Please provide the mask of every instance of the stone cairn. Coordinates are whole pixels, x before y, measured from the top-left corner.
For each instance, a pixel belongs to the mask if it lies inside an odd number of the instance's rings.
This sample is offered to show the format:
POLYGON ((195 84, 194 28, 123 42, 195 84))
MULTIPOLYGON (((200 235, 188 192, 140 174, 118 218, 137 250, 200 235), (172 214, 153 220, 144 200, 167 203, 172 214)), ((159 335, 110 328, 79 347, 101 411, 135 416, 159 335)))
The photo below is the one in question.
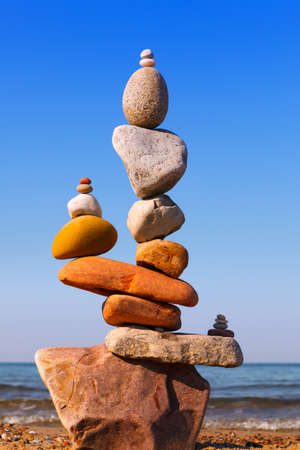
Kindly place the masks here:
POLYGON ((227 326, 228 321, 227 321, 225 316, 221 314, 218 314, 215 320, 215 322, 213 326, 215 328, 208 330, 208 335, 213 336, 232 337, 234 337, 234 332, 230 330, 228 330, 228 324, 227 326))
POLYGON ((168 92, 165 80, 156 69, 152 51, 147 49, 141 53, 140 68, 130 78, 123 93, 123 110, 129 125, 118 126, 113 133, 113 145, 125 165, 132 188, 140 199, 130 209, 127 222, 130 233, 137 242, 136 265, 112 260, 98 256, 110 250, 117 242, 117 232, 111 223, 102 218, 102 210, 92 191, 90 178, 82 178, 77 188, 79 194, 68 202, 68 210, 71 220, 57 233, 52 246, 53 256, 58 259, 73 259, 60 269, 58 278, 65 284, 107 297, 102 307, 103 318, 107 323, 116 327, 106 335, 105 343, 86 348, 78 347, 61 347, 42 349, 36 353, 36 361, 40 374, 48 389, 60 419, 72 439, 74 449, 137 450, 194 450, 197 436, 204 416, 210 389, 209 383, 200 376, 193 365, 236 367, 243 363, 242 351, 227 326, 226 316, 218 315, 214 330, 209 330, 208 335, 172 333, 181 327, 180 310, 176 305, 191 307, 198 303, 198 295, 191 285, 178 279, 188 263, 188 251, 180 244, 163 239, 180 228, 184 222, 184 214, 166 193, 177 183, 186 170, 187 150, 184 141, 173 132, 156 128, 162 123, 168 111, 168 92))

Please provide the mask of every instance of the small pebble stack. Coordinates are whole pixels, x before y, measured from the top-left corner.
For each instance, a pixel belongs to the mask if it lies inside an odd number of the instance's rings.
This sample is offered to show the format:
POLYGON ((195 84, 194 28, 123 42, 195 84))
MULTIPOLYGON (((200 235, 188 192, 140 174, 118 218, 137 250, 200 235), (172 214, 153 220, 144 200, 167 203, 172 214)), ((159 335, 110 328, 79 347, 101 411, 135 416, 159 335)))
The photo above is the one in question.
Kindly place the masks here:
POLYGON ((82 178, 76 189, 80 193, 68 202, 67 208, 71 219, 57 234, 52 245, 52 254, 57 259, 67 259, 102 254, 110 250, 115 244, 117 240, 117 232, 111 224, 102 218, 102 210, 96 198, 90 194, 93 190, 90 178, 82 178))
MULTIPOLYGON (((141 52, 140 68, 131 76, 125 88, 123 96, 123 111, 130 125, 120 125, 114 131, 112 140, 114 148, 124 163, 132 188, 140 200, 134 203, 129 211, 127 223, 129 230, 133 237, 137 241, 136 264, 165 274, 174 278, 178 278, 186 267, 188 263, 188 252, 182 245, 163 239, 183 226, 185 218, 181 210, 166 193, 177 183, 186 170, 187 158, 187 151, 186 146, 182 139, 174 133, 166 130, 155 129, 165 118, 168 108, 168 92, 166 82, 160 73, 154 68, 155 62, 153 53, 149 48, 141 52)), ((117 295, 107 299, 103 309, 103 317, 109 324, 120 325, 125 323, 140 324, 174 330, 180 328, 180 313, 179 309, 170 305, 162 305, 158 314, 158 304, 142 298, 130 298, 117 295), (139 316, 131 314, 133 309, 139 316)))
POLYGON ((228 321, 227 321, 225 316, 221 314, 218 314, 215 320, 215 322, 213 326, 214 328, 209 330, 207 334, 211 336, 234 337, 234 332, 230 330, 226 329, 228 328, 228 321))

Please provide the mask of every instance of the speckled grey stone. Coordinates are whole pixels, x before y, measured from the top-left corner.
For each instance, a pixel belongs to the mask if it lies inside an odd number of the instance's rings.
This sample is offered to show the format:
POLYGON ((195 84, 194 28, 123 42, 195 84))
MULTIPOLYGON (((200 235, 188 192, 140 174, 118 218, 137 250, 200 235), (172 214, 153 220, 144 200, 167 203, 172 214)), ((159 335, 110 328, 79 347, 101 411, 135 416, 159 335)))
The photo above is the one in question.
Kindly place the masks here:
POLYGON ((183 175, 186 169, 187 163, 187 149, 183 140, 175 134, 167 130, 151 130, 129 125, 124 125, 116 127, 113 134, 112 142, 114 147, 124 164, 132 187, 137 196, 141 198, 148 198, 152 196, 162 194, 170 190, 179 180, 183 175))
POLYGON ((149 241, 156 238, 162 238, 176 231, 181 227, 185 220, 184 214, 176 204, 166 195, 162 195, 146 200, 140 200, 134 203, 128 213, 127 226, 134 239, 138 242, 142 242, 149 241))
POLYGON ((149 359, 164 363, 179 363, 197 365, 229 367, 239 367, 243 362, 243 355, 239 345, 233 338, 229 337, 212 336, 193 334, 185 334, 165 332, 161 332, 135 326, 133 327, 120 327, 116 328, 107 334, 105 341, 107 347, 112 353, 126 358, 137 359, 149 359))
POLYGON ((159 71, 152 67, 143 67, 132 74, 132 75, 128 81, 123 94, 123 110, 126 118, 130 124, 145 128, 150 128, 152 129, 160 125, 166 116, 168 109, 168 91, 166 83, 159 71))

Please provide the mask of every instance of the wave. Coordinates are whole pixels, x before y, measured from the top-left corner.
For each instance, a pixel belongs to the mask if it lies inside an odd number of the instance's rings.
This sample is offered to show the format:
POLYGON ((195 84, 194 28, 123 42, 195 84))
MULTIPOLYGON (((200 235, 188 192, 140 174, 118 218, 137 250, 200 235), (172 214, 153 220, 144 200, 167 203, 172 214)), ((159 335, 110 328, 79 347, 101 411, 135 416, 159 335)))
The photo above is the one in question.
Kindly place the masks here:
POLYGON ((277 388, 281 389, 290 388, 300 388, 300 383, 296 383, 284 382, 285 381, 278 383, 251 383, 236 385, 218 386, 217 387, 213 386, 213 390, 216 391, 223 391, 229 390, 233 391, 241 389, 272 389, 277 388))
POLYGON ((225 397, 223 398, 211 398, 209 401, 209 406, 215 409, 233 409, 237 407, 253 407, 263 409, 285 409, 294 407, 300 410, 300 399, 292 399, 261 397, 241 397, 231 398, 225 397))
POLYGON ((299 430, 300 426, 300 417, 295 418, 285 419, 258 419, 254 418, 236 419, 204 419, 203 428, 212 429, 225 429, 248 430, 255 430, 276 431, 295 430, 299 430))
POLYGON ((44 425, 51 424, 58 424, 61 422, 56 414, 42 415, 19 415, 15 414, 17 415, 0 415, 0 423, 4 423, 19 424, 25 425, 44 424, 44 425))
POLYGON ((52 402, 49 398, 33 399, 28 399, 21 398, 17 399, 0 399, 0 414, 7 413, 11 411, 19 411, 17 410, 26 411, 34 410, 45 411, 53 411, 54 407, 52 402))
MULTIPOLYGON (((300 417, 289 419, 258 419, 254 418, 240 419, 204 419, 203 428, 206 429, 224 429, 247 430, 282 431, 286 431, 299 430, 300 426, 300 417)), ((0 422, 26 425, 43 424, 45 425, 50 424, 59 424, 60 422, 58 416, 54 413, 50 414, 18 415, 0 415, 0 422)))
POLYGON ((0 383, 0 392, 13 391, 18 391, 16 392, 23 391, 47 391, 47 389, 42 387, 38 387, 38 388, 30 386, 26 386, 21 384, 13 385, 15 384, 6 384, 0 383))

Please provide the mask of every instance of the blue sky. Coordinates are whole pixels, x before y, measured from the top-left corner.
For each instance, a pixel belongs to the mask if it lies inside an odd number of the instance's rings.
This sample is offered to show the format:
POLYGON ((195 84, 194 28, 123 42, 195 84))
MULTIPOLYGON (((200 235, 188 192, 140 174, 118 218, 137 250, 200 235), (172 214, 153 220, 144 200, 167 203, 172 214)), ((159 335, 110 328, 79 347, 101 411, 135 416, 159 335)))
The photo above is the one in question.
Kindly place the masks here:
POLYGON ((109 329, 101 317, 102 297, 62 285, 56 277, 63 262, 52 259, 51 246, 55 234, 69 219, 65 205, 76 193, 75 188, 80 178, 86 175, 92 179, 95 195, 103 208, 103 217, 113 223, 120 235, 116 245, 106 256, 134 264, 136 244, 126 227, 127 212, 136 198, 130 186, 124 166, 112 147, 111 138, 114 127, 126 123, 121 106, 122 93, 128 79, 138 67, 139 52, 150 47, 169 88, 170 106, 163 127, 179 134, 185 141, 189 150, 188 168, 184 176, 169 194, 185 213, 186 225, 168 238, 183 244, 190 252, 190 264, 182 276, 197 289, 200 301, 196 308, 182 308, 183 332, 207 333, 217 313, 226 314, 248 361, 300 361, 299 257, 300 253, 299 165, 300 61, 300 6, 298 1, 183 1, 114 2, 53 0, 46 2, 17 0, 13 2, 1 2, 0 27, 1 86, 0 115, 0 139, 2 176, 0 361, 32 361, 35 350, 42 347, 63 345, 86 346, 101 343, 109 329))

